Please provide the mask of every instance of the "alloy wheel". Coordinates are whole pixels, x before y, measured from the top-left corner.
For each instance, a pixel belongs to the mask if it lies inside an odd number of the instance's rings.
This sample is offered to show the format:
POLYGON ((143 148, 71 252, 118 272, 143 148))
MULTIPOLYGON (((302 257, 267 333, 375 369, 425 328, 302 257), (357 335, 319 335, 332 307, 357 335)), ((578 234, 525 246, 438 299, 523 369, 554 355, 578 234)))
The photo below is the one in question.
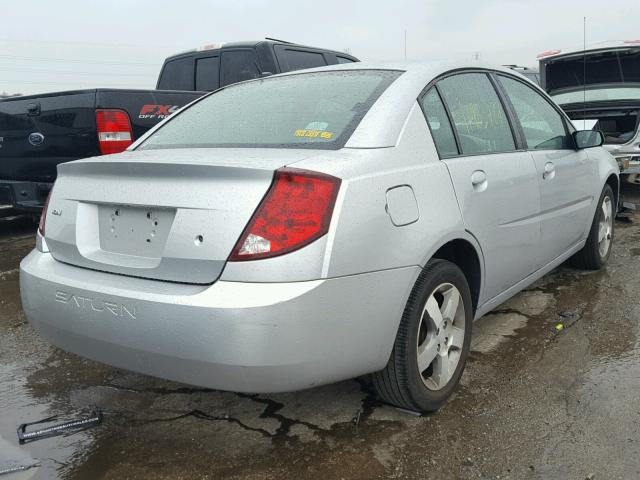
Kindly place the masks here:
POLYGON ((460 292, 455 286, 449 283, 444 283, 435 288, 425 303, 419 327, 417 342, 417 366, 424 385, 430 390, 436 391, 445 387, 453 376, 460 361, 465 334, 465 310, 460 292))
POLYGON ((604 259, 607 255, 611 244, 613 227, 613 215, 612 202, 610 196, 605 196, 601 205, 601 213, 598 230, 598 246, 600 257, 604 259))

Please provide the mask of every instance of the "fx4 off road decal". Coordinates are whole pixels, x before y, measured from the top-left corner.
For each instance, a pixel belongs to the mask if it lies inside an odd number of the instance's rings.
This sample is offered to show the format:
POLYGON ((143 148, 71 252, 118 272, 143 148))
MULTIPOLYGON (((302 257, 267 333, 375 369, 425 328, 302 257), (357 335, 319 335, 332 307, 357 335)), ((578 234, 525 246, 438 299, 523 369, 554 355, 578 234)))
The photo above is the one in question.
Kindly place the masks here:
POLYGON ((166 118, 181 108, 179 105, 171 105, 149 104, 144 104, 139 113, 139 119, 156 119, 160 120, 166 118))

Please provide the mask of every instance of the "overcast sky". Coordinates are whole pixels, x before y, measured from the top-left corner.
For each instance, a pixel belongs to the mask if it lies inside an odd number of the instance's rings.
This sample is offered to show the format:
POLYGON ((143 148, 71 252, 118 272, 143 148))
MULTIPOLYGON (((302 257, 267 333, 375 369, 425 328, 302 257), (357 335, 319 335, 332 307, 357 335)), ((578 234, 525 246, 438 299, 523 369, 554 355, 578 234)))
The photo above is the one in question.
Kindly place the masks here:
POLYGON ((163 59, 168 55, 213 42, 261 39, 268 36, 309 45, 349 51, 362 60, 402 60, 404 56, 404 35, 407 30, 407 59, 414 60, 451 58, 472 60, 478 51, 483 62, 535 65, 535 54, 545 50, 582 45, 583 16, 587 16, 587 43, 640 38, 640 0, 634 0, 509 0, 323 0, 319 1, 281 0, 184 0, 180 2, 164 0, 63 0, 3 0, 0 4, 0 92, 27 94, 76 88, 101 87, 153 88, 163 59))

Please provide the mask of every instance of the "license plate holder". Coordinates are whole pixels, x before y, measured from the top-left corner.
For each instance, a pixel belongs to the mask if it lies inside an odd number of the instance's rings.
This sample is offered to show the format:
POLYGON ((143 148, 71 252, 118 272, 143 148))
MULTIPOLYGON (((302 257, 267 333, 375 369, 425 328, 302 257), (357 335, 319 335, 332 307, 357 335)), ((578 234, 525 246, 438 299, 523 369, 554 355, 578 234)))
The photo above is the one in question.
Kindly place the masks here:
POLYGON ((114 205, 98 205, 99 219, 100 248, 105 251, 121 254, 148 257, 160 257, 175 217, 175 209, 114 205))

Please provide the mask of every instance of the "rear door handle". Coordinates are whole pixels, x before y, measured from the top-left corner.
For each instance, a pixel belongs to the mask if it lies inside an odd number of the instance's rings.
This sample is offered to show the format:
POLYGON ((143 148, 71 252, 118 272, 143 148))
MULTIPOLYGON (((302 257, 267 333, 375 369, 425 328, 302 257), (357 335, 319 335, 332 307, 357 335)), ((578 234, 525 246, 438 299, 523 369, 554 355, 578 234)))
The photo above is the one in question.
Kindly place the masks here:
POLYGON ((482 191, 486 190, 487 186, 487 177, 486 173, 482 170, 477 170, 472 173, 471 177, 471 181, 474 191, 482 192, 482 191))
POLYGON ((555 175, 555 165, 551 162, 547 162, 544 167, 543 178, 544 179, 553 179, 555 175))

